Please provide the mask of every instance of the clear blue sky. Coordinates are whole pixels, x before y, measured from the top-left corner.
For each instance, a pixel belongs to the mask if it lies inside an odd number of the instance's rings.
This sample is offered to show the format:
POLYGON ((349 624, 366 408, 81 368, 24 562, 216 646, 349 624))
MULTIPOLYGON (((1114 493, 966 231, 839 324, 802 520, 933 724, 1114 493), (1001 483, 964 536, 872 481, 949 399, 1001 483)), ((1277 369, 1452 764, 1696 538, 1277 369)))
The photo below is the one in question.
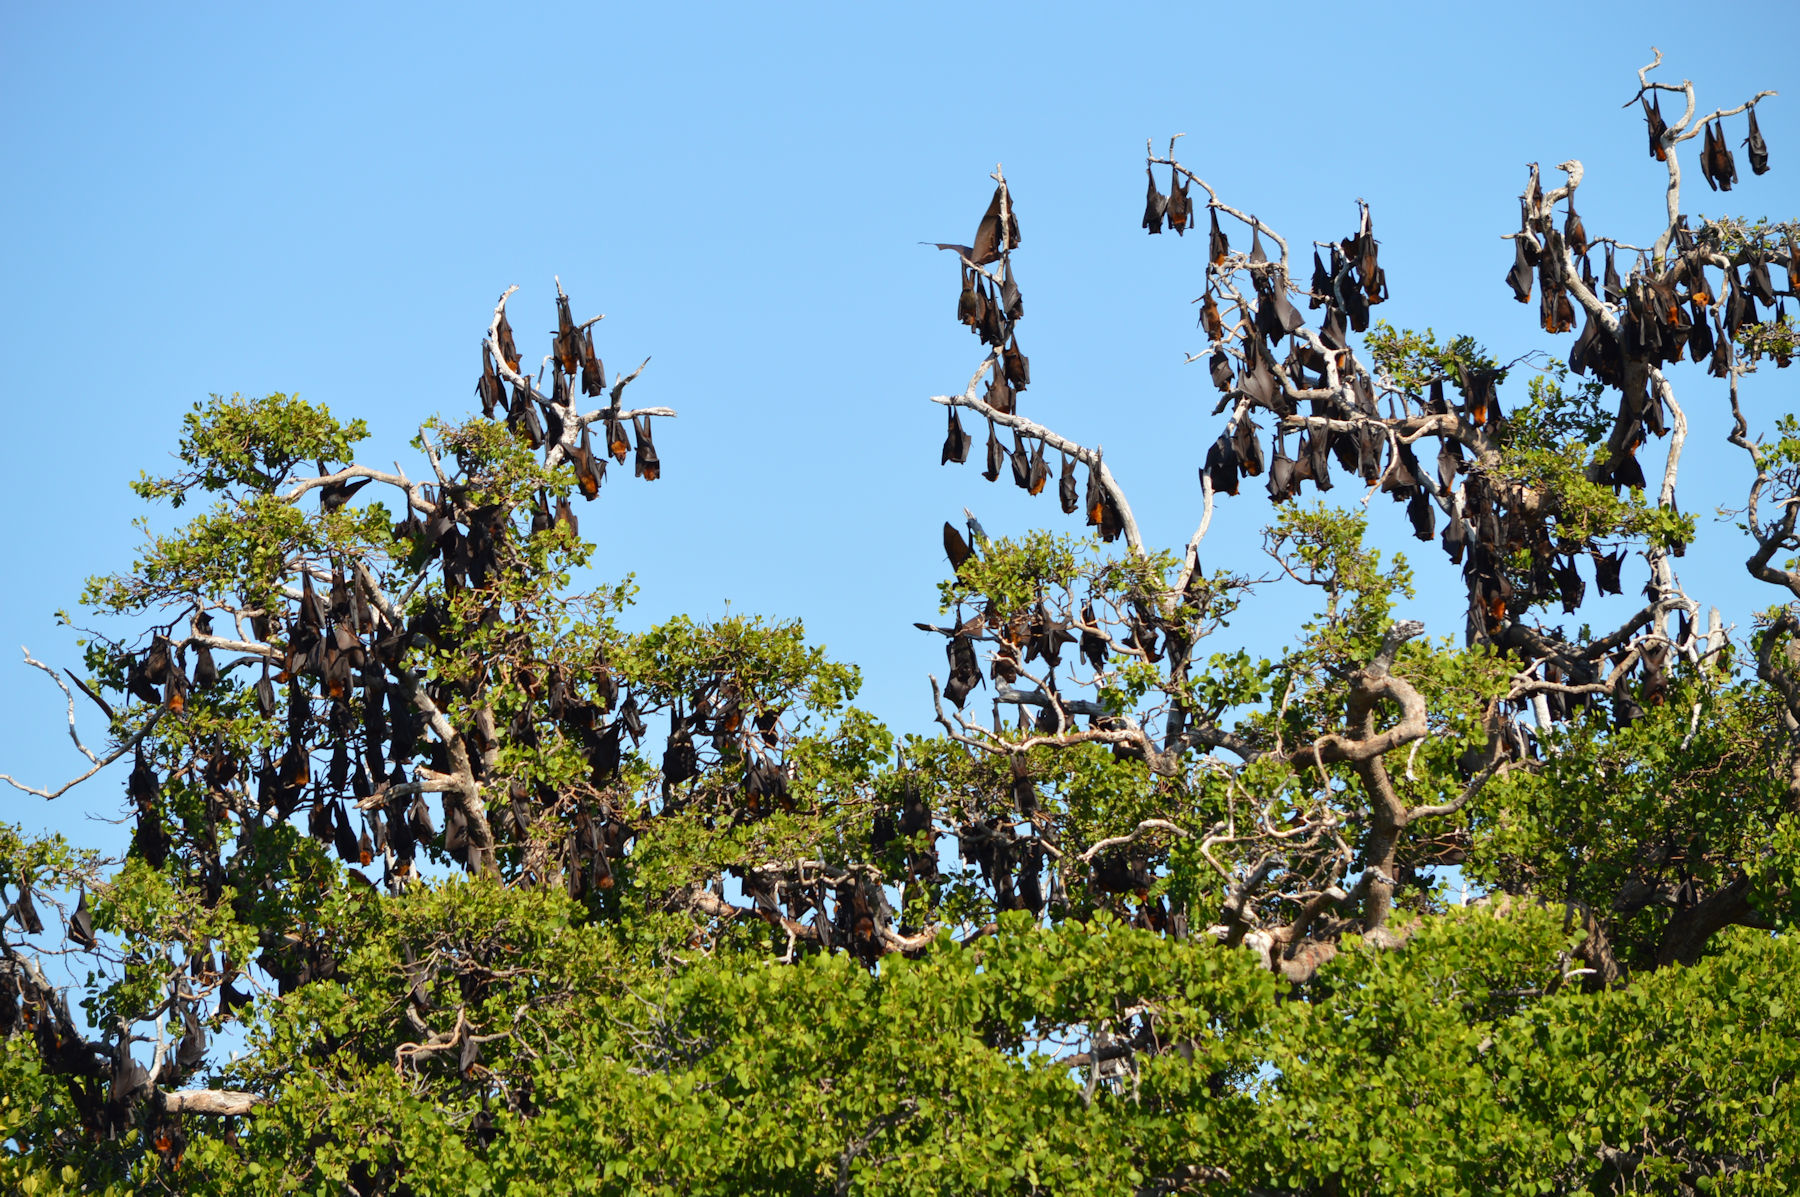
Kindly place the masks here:
MULTIPOLYGON (((53 624, 87 575, 127 565, 140 510, 125 481, 165 461, 183 411, 208 393, 291 391, 372 422, 374 459, 398 457, 420 417, 468 409, 486 315, 503 287, 520 283, 516 326, 549 329, 556 272, 583 313, 606 312, 599 349, 614 368, 654 356, 633 397, 681 412, 658 430, 665 480, 649 486, 615 475, 581 523, 600 538, 602 574, 638 573, 642 620, 736 609, 802 617, 814 637, 866 670, 865 704, 903 728, 924 729, 941 644, 909 627, 934 615, 940 523, 970 505, 994 533, 1068 523, 1053 503, 937 463, 944 414, 925 397, 961 387, 981 353, 954 318, 955 263, 917 242, 969 237, 1003 160, 1025 232, 1017 260, 1034 381, 1022 410, 1075 438, 1103 442, 1152 542, 1182 544, 1199 512, 1195 468, 1218 427, 1210 384, 1182 355, 1202 345, 1193 320, 1204 242, 1141 234, 1143 140, 1186 131, 1181 155, 1224 193, 1300 242, 1352 232, 1357 197, 1370 200, 1394 299, 1379 312, 1397 324, 1476 334, 1504 359, 1549 343, 1502 282, 1526 162, 1581 158, 1589 168, 1580 206, 1591 234, 1647 239, 1660 215, 1662 177, 1628 101, 1653 42, 1669 55, 1663 78, 1693 78, 1708 109, 1772 86, 1786 93, 1761 109, 1775 170, 1717 198, 1692 175, 1687 210, 1800 215, 1800 89, 1793 4, 1700 6, 1634 2, 1526 12, 1514 5, 1059 6, 770 6, 8 5, 0 10, 6 367, 0 534, 0 769, 43 783, 75 771, 57 694, 11 653, 77 664, 73 635, 53 624)), ((1689 366, 1675 380, 1694 426, 1683 491, 1712 540, 1726 539, 1709 510, 1743 498, 1742 462, 1723 446, 1724 396, 1689 366)), ((0 817, 122 849, 126 831, 88 820, 122 810, 121 774, 55 803, 0 794, 0 817)), ((1377 529, 1421 569, 1419 615, 1434 634, 1461 634, 1460 586, 1439 550, 1407 539, 1402 508, 1378 499, 1377 529)), ((1258 572, 1267 504, 1256 487, 1223 506, 1202 555, 1207 567, 1258 572)), ((1681 563, 1690 592, 1739 618, 1775 596, 1755 593, 1730 542, 1681 563)), ((1295 606, 1278 595, 1247 610, 1231 633, 1254 640, 1291 627, 1295 606)), ((1745 389, 1760 425, 1793 406, 1790 378, 1771 373, 1745 389)))

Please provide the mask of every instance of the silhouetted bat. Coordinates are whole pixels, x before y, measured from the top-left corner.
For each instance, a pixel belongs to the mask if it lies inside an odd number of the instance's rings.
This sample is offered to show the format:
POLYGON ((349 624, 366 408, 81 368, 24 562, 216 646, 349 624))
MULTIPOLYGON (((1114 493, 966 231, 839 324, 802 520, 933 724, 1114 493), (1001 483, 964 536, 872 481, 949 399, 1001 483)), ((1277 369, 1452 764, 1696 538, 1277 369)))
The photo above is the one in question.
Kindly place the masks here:
POLYGON ((633 420, 637 439, 635 466, 635 475, 649 481, 654 481, 660 478, 660 461, 653 444, 651 433, 651 419, 647 416, 637 416, 633 420))
POLYGON ((948 410, 948 424, 946 438, 942 450, 940 464, 947 464, 953 462, 960 464, 966 462, 971 440, 962 425, 958 411, 951 406, 948 410))
POLYGON ((1505 280, 1512 289, 1516 300, 1522 304, 1530 300, 1533 275, 1530 256, 1526 247, 1531 235, 1522 231, 1514 237, 1515 253, 1515 262, 1507 274, 1505 280))
POLYGON ((1045 459, 1045 444, 1040 439, 1033 448, 1028 466, 1027 489, 1029 494, 1034 496, 1040 494, 1047 483, 1049 473, 1045 459))
POLYGON ((85 888, 81 889, 77 905, 69 921, 68 930, 68 937, 83 948, 92 949, 98 944, 94 929, 92 915, 86 899, 85 888))
POLYGON ((1021 434, 1015 429, 1015 444, 1010 457, 1012 473, 1015 484, 1022 489, 1030 489, 1030 459, 1021 434))
POLYGON ((1167 203, 1167 214, 1168 226, 1182 236, 1191 219, 1192 205, 1188 191, 1188 183, 1178 177, 1173 166, 1171 166, 1171 188, 1167 203))
POLYGON ((998 439, 994 422, 989 420, 989 436, 986 447, 986 465, 982 477, 991 482, 997 481, 1002 466, 1006 459, 1006 451, 998 439))
POLYGON ((1151 168, 1146 165, 1147 187, 1146 204, 1141 226, 1152 235, 1160 234, 1163 230, 1163 225, 1169 201, 1157 188, 1151 168))
POLYGON ((954 526, 946 520, 943 529, 943 541, 945 550, 952 566, 953 572, 959 574, 963 564, 975 555, 973 550, 954 526))
POLYGON ((1079 508, 1080 504, 1075 475, 1075 458, 1064 456, 1059 482, 1059 501, 1064 514, 1072 514, 1079 508))
POLYGON ((600 395, 604 393, 606 385, 603 363, 596 353, 592 328, 590 327, 582 331, 581 346, 581 385, 584 394, 591 397, 600 395))
POLYGON ((1210 231, 1209 238, 1209 264, 1214 267, 1222 266, 1229 252, 1229 242, 1227 237, 1222 231, 1218 222, 1217 212, 1209 206, 1210 231))
POLYGON ((1757 120, 1755 106, 1751 105, 1748 110, 1748 134, 1745 143, 1754 175, 1762 175, 1768 171, 1768 152, 1765 140, 1761 134, 1757 120))
POLYGON ((1612 594, 1617 595, 1622 593, 1620 573, 1624 557, 1622 550, 1610 555, 1602 555, 1596 550, 1590 550, 1595 565, 1596 587, 1601 594, 1612 594))
POLYGON ((1660 101, 1652 89, 1648 98, 1644 94, 1640 94, 1640 100, 1646 119, 1650 154, 1656 161, 1666 161, 1666 155, 1662 141, 1668 129, 1660 111, 1660 101))

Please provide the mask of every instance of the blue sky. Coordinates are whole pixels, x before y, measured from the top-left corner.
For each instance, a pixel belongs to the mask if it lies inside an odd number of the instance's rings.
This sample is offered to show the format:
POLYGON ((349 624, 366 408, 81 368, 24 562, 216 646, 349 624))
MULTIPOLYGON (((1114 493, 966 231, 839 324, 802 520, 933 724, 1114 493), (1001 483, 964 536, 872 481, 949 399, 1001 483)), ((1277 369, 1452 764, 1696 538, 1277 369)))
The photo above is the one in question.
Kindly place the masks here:
MULTIPOLYGON (((1475 334, 1504 360, 1538 347, 1566 354, 1502 283, 1527 162, 1585 161, 1580 207, 1591 234, 1648 240, 1660 215, 1662 177, 1628 101, 1653 42, 1668 54, 1662 78, 1695 80, 1705 109, 1780 88, 1760 112, 1775 170, 1723 198, 1691 178, 1686 210, 1788 217, 1800 209, 1800 92, 1792 5, 1747 5, 1714 22, 1692 4, 1581 4, 1568 20, 1527 22, 1515 6, 1289 4, 1260 17, 1248 6, 973 10, 949 6, 248 6, 9 5, 0 10, 4 247, 7 436, 0 439, 1 646, 76 665, 74 638, 51 614, 75 603, 83 577, 127 565, 142 512, 125 481, 165 461, 182 413, 209 393, 291 391, 372 423, 371 459, 411 458, 405 444, 421 417, 468 410, 486 316, 503 287, 520 284, 513 323, 523 332, 551 328, 554 273, 584 315, 605 311, 598 347, 613 369, 653 357, 632 396, 682 413, 657 431, 665 478, 652 486, 615 475, 581 523, 601 543, 600 574, 637 573, 640 620, 735 610, 801 617, 815 638, 865 669, 864 703, 902 728, 924 730, 941 644, 909 627, 935 614, 940 524, 970 505, 992 533, 1070 524, 1053 503, 937 463, 944 413, 925 398, 959 388, 982 354, 954 316, 956 267, 919 241, 968 239, 1003 161, 1025 233, 1017 261, 1034 382, 1021 409, 1073 438, 1103 444, 1152 542, 1180 545, 1199 514, 1195 469, 1220 425, 1201 367, 1188 367, 1204 242, 1141 233, 1143 139, 1185 132, 1180 155, 1223 193, 1301 242, 1351 233, 1358 196, 1370 201, 1394 298, 1379 313, 1397 324, 1475 334)), ((1693 426, 1682 493, 1704 536, 1681 570, 1690 592, 1741 622, 1776 596, 1755 592, 1714 506, 1743 501, 1742 460, 1724 445, 1725 397, 1691 366, 1675 379, 1693 426)), ((58 696, 43 677, 0 655, 0 769, 42 784, 75 772, 58 696)), ((122 849, 120 780, 104 777, 54 804, 0 795, 0 817, 122 849)), ((1372 504, 1379 541, 1407 552, 1421 575, 1416 614, 1434 634, 1461 634, 1460 585, 1438 549, 1410 541, 1399 505, 1372 504)), ((1202 552, 1206 566, 1259 574, 1267 503, 1253 487, 1223 505, 1202 552)), ((1280 588, 1246 610, 1228 636, 1257 643, 1291 630, 1300 607, 1280 588)), ((1762 428, 1793 406, 1789 379, 1772 373, 1745 384, 1746 407, 1762 428)), ((1641 562, 1621 598, 1593 610, 1596 624, 1625 613, 1641 562)))

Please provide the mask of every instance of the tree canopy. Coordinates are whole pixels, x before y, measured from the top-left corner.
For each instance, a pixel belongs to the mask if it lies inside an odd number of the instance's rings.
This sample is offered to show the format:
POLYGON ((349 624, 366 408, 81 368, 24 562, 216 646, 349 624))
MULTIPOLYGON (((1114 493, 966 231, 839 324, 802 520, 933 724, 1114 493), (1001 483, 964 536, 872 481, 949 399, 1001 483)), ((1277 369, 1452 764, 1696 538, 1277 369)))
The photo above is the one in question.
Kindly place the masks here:
POLYGON ((61 689, 84 767, 66 784, 14 788, 53 800, 119 761, 133 837, 123 860, 16 825, 0 830, 0 1185, 17 1192, 1579 1193, 1791 1191, 1800 1172, 1791 922, 1800 889, 1800 417, 1756 428, 1739 405, 1739 380, 1792 359, 1800 223, 1695 215, 1683 205, 1683 158, 1722 193, 1771 168, 1752 101, 1707 111, 1690 84, 1660 81, 1658 53, 1632 99, 1667 178, 1667 219, 1652 229, 1590 235, 1576 209, 1583 165, 1529 166, 1505 265, 1466 286, 1507 286, 1567 348, 1561 359, 1390 325, 1376 214, 1360 203, 1340 239, 1277 231, 1166 148, 1146 146, 1144 229, 1201 261, 1195 365, 1221 431, 1196 457, 1201 517, 1186 545, 1150 544, 1102 451, 1033 420, 1021 217, 1003 170, 968 242, 936 245, 982 358, 944 408, 943 461, 1057 500, 1062 514, 1021 535, 991 535, 972 514, 945 523, 941 606, 915 625, 946 651, 927 693, 936 732, 901 736, 856 703, 861 677, 785 619, 740 615, 629 623, 630 579, 577 589, 597 547, 581 518, 614 487, 656 482, 670 408, 636 403, 655 375, 602 360, 597 327, 557 283, 548 345, 514 333, 515 287, 485 317, 473 414, 424 418, 408 472, 358 421, 288 395, 213 397, 183 418, 173 468, 133 487, 186 519, 82 592, 95 621, 78 668, 27 659, 61 689), (1702 525, 1676 501, 1690 390, 1731 409, 1750 573, 1774 604, 1738 638, 1677 574, 1702 525), (1265 578, 1203 568, 1203 540, 1248 485, 1276 501, 1265 578), (1254 652, 1207 643, 1274 588, 1307 595, 1308 621, 1259 631, 1254 652), (1455 570, 1468 599, 1438 627, 1394 617, 1418 570, 1455 570), (1375 526, 1416 536, 1417 561, 1369 544, 1375 526), (1628 555, 1649 571, 1642 599, 1620 593, 1628 555), (103 745, 76 735, 77 710, 105 719, 103 745))

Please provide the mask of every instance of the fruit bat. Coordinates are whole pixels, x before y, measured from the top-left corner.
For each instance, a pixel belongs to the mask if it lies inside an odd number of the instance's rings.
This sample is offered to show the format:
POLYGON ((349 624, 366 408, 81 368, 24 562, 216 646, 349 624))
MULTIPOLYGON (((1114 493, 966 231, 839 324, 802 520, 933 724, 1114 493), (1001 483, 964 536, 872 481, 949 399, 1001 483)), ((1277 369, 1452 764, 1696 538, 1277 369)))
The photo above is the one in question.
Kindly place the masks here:
POLYGON ((1712 329, 1704 306, 1697 299, 1692 305, 1692 324, 1687 343, 1689 354, 1692 361, 1698 363, 1704 359, 1713 351, 1714 345, 1712 329))
POLYGON ((966 462, 971 442, 971 439, 962 426, 958 411, 951 406, 948 410, 948 424, 946 438, 942 449, 940 464, 956 463, 961 464, 966 462))
POLYGON ((555 336, 554 351, 558 368, 562 373, 573 374, 579 365, 580 347, 570 308, 570 301, 566 295, 559 294, 556 299, 558 326, 555 336))
POLYGON ((1622 594, 1620 575, 1624 554, 1622 550, 1610 555, 1604 555, 1595 550, 1590 550, 1595 566, 1595 577, 1596 587, 1600 594, 1622 594))
POLYGON ((1726 143, 1721 121, 1706 126, 1704 147, 1701 154, 1701 171, 1713 190, 1729 192, 1737 177, 1734 160, 1726 143))
POLYGON ((964 563, 975 555, 974 551, 958 531, 950 522, 946 521, 943 526, 943 542, 946 553, 952 566, 953 573, 959 574, 964 563))
POLYGON ((974 274, 966 264, 962 266, 961 277, 962 281, 957 306, 957 321, 973 329, 978 323, 978 305, 974 274))
POLYGON ((1011 321, 1022 319, 1023 311, 1022 297, 1014 279, 1009 257, 1003 266, 1000 302, 1006 318, 1011 321))
POLYGON ((1006 459, 1006 453, 997 436, 997 432, 993 421, 989 419, 989 436, 986 448, 986 466, 982 475, 986 480, 992 482, 997 481, 1002 465, 1006 459))
POLYGON ((1029 359, 1018 350, 1015 338, 1002 352, 1003 367, 1008 381, 1014 391, 1021 391, 1027 388, 1030 382, 1029 359))
POLYGON ((1010 212, 1011 203, 1009 191, 1002 182, 996 188, 977 230, 973 246, 968 256, 978 265, 985 265, 999 259, 1004 252, 1017 247, 1021 242, 1015 213, 1010 212), (1003 206, 1011 217, 1002 237, 1003 206))
POLYGON ((1239 461, 1235 446, 1229 434, 1223 434, 1209 447, 1202 472, 1210 481, 1214 492, 1236 496, 1239 490, 1239 461))
POLYGON ((27 934, 38 935, 43 933, 43 926, 40 915, 35 906, 30 889, 20 885, 18 896, 9 909, 21 929, 27 934))
POLYGON ((1749 293, 1765 305, 1772 306, 1776 304, 1776 296, 1766 262, 1761 254, 1757 253, 1751 258, 1746 278, 1746 287, 1749 293))
POLYGON ((1064 514, 1072 514, 1079 508, 1080 504, 1075 475, 1075 459, 1064 455, 1059 482, 1059 501, 1064 514))
POLYGON ((596 354, 592 328, 583 329, 581 340, 581 386, 584 394, 591 397, 596 397, 604 393, 606 385, 603 363, 596 354))
POLYGON ((1447 492, 1452 489, 1455 477, 1462 465, 1463 457, 1461 443, 1451 438, 1447 437, 1441 439, 1437 465, 1440 488, 1447 492))
POLYGON ((1012 473, 1015 484, 1022 489, 1030 489, 1030 458, 1025 447, 1022 435, 1015 430, 1015 444, 1010 457, 1012 473))
POLYGON ((1216 210, 1209 206, 1210 231, 1209 236, 1209 264, 1214 267, 1222 266, 1229 253, 1229 242, 1227 237, 1222 231, 1219 224, 1216 210))
POLYGON ((1157 188, 1152 170, 1146 165, 1147 186, 1146 205, 1141 226, 1152 235, 1160 234, 1163 230, 1163 225, 1168 206, 1168 199, 1157 188))
POLYGON ((601 471, 605 467, 598 463, 592 452, 589 427, 584 425, 577 445, 569 455, 571 466, 575 474, 578 487, 584 498, 590 501, 596 497, 601 483, 601 471))
POLYGON ((503 308, 499 315, 495 331, 500 355, 509 370, 517 372, 520 365, 521 359, 515 344, 512 329, 503 308))
POLYGON ((1518 302, 1525 303, 1530 300, 1533 275, 1530 258, 1526 246, 1530 234, 1522 232, 1514 236, 1515 254, 1515 261, 1505 278, 1518 302))
POLYGON ((333 813, 333 839, 334 847, 339 857, 344 863, 352 865, 362 863, 360 845, 351 827, 349 819, 342 806, 332 802, 327 808, 333 813))
POLYGON ((1003 369, 993 371, 988 389, 984 397, 984 402, 996 411, 1006 414, 1013 414, 1016 409, 1013 392, 1007 380, 1003 369))
POLYGON ((959 709, 963 706, 965 698, 970 691, 983 683, 973 644, 967 635, 959 633, 951 638, 946 648, 949 667, 949 674, 944 693, 959 709))
POLYGON ((1640 92, 1640 100, 1646 119, 1650 154, 1656 161, 1665 161, 1667 156, 1662 141, 1668 129, 1660 111, 1660 102, 1652 90, 1649 98, 1640 92))
POLYGON ((1316 248, 1313 253, 1313 269, 1309 287, 1309 310, 1315 310, 1334 297, 1331 278, 1324 265, 1316 248))
POLYGON ((1748 110, 1748 135, 1744 143, 1747 147, 1748 154, 1754 174, 1761 175, 1768 171, 1768 152, 1765 140, 1761 134, 1757 120, 1755 106, 1751 105, 1748 110))
POLYGON ((1585 594, 1585 582, 1581 577, 1572 555, 1566 562, 1557 566, 1554 575, 1558 587, 1560 600, 1565 614, 1573 614, 1579 606, 1585 594))
POLYGON ((83 886, 80 892, 78 903, 69 920, 68 927, 68 938, 82 947, 90 950, 97 946, 97 938, 95 934, 92 916, 83 886))
POLYGON ((1261 476, 1265 463, 1260 443, 1257 438, 1258 428, 1247 414, 1237 422, 1233 437, 1233 446, 1242 474, 1252 477, 1261 476))
POLYGON ((1201 300, 1200 321, 1211 341, 1218 342, 1224 338, 1224 329, 1217 303, 1212 291, 1208 289, 1201 300))
POLYGON ((1416 489, 1408 503, 1407 512, 1416 536, 1420 541, 1429 542, 1435 538, 1435 507, 1429 494, 1422 489, 1416 489))
POLYGON ((1233 375, 1231 360, 1222 348, 1214 351, 1209 360, 1209 369, 1211 378, 1214 384, 1221 393, 1228 393, 1232 387, 1233 375))
POLYGON ((1253 216, 1251 220, 1252 234, 1252 240, 1247 262, 1252 267, 1254 276, 1255 268, 1267 266, 1269 261, 1260 241, 1260 225, 1253 216))
POLYGON ((484 417, 492 419, 496 410, 506 407, 504 390, 494 365, 491 348, 484 340, 482 352, 482 370, 478 380, 476 393, 481 402, 484 417))
POLYGON ((1268 467, 1269 476, 1267 488, 1271 501, 1278 504, 1287 501, 1297 493, 1298 483, 1294 462, 1286 453, 1284 440, 1278 432, 1273 441, 1268 467))
POLYGON ((1049 473, 1045 458, 1045 443, 1040 439, 1032 450, 1029 463, 1026 490, 1033 496, 1040 494, 1046 485, 1049 473))
POLYGON ((648 481, 654 481, 660 478, 660 461, 653 444, 651 433, 651 419, 647 416, 638 416, 633 419, 637 440, 634 474, 648 481))
POLYGON ((1171 188, 1168 198, 1167 212, 1168 226, 1183 237, 1192 215, 1192 203, 1189 197, 1188 183, 1178 177, 1173 166, 1171 166, 1171 188))

